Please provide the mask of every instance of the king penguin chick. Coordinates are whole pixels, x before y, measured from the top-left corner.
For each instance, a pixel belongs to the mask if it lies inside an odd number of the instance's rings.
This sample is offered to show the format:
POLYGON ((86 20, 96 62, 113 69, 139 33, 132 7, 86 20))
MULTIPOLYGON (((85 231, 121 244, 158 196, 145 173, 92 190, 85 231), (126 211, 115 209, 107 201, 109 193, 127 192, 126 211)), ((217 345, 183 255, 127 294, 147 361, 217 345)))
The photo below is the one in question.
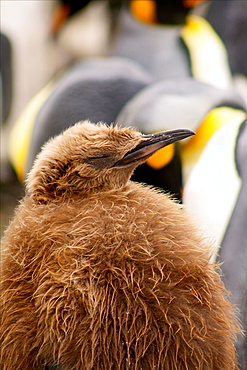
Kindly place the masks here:
POLYGON ((179 205, 160 192, 147 186, 128 181, 134 169, 158 149, 193 134, 190 130, 179 129, 151 135, 143 135, 129 128, 108 127, 101 123, 94 125, 86 120, 68 129, 45 145, 36 160, 27 180, 27 194, 19 206, 4 238, 1 271, 2 276, 1 325, 1 361, 4 370, 60 368, 64 370, 111 369, 221 370, 237 368, 235 358, 234 340, 237 327, 232 309, 225 296, 225 291, 215 267, 209 263, 210 250, 179 205))

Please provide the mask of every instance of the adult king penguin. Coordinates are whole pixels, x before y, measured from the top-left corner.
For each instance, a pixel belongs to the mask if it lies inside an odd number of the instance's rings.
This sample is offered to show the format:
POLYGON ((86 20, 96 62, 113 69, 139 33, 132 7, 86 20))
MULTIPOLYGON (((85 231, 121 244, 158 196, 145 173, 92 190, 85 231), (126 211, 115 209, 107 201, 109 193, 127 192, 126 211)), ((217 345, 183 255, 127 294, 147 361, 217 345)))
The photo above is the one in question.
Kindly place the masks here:
POLYGON ((4 236, 1 269, 1 361, 4 370, 61 368, 66 369, 149 369, 232 370, 237 368, 235 358, 234 339, 237 328, 232 309, 225 296, 225 291, 215 267, 209 263, 211 249, 201 237, 179 205, 155 189, 128 180, 135 168, 157 150, 167 145, 193 135, 190 130, 180 129, 149 135, 142 135, 134 129, 92 124, 87 121, 75 125, 47 143, 37 158, 27 180, 27 194, 19 206, 4 236))

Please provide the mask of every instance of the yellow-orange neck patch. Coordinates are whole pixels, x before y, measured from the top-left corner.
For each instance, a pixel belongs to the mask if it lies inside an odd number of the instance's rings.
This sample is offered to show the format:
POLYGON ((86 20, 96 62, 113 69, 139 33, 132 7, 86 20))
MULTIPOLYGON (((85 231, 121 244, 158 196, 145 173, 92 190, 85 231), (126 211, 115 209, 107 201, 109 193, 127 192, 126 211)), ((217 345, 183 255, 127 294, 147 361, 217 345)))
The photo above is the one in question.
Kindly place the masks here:
POLYGON ((216 132, 219 129, 227 123, 235 120, 240 121, 244 120, 246 116, 245 112, 241 110, 228 107, 219 107, 211 110, 205 117, 200 125, 197 129, 195 135, 186 141, 181 143, 182 153, 182 157, 184 177, 186 178, 192 168, 199 158, 207 144, 211 138, 216 132))
POLYGON ((190 55, 192 76, 197 80, 220 88, 229 88, 232 83, 232 79, 230 69, 228 62, 227 53, 226 49, 222 41, 209 23, 201 17, 195 15, 186 16, 186 23, 181 29, 181 36, 187 47, 190 55))

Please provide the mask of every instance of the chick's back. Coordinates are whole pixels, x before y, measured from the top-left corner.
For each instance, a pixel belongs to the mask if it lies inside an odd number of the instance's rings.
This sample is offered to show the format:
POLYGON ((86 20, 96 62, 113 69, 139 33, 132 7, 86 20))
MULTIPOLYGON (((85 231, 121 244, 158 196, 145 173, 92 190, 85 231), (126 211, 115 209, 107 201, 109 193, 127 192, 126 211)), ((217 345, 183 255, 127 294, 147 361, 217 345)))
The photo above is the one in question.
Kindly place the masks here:
POLYGON ((211 250, 178 204, 156 190, 129 181, 122 189, 99 193, 83 198, 71 199, 61 204, 55 201, 47 204, 38 204, 27 196, 20 206, 5 236, 3 246, 6 255, 3 265, 3 294, 5 307, 3 315, 7 315, 8 309, 13 311, 12 317, 4 320, 5 344, 11 343, 12 334, 21 336, 15 347, 11 347, 12 359, 18 358, 15 351, 25 335, 27 355, 23 356, 22 365, 28 362, 31 370, 46 364, 61 364, 67 369, 235 369, 235 355, 233 343, 235 326, 231 307, 225 297, 225 292, 215 267, 209 263, 211 250))

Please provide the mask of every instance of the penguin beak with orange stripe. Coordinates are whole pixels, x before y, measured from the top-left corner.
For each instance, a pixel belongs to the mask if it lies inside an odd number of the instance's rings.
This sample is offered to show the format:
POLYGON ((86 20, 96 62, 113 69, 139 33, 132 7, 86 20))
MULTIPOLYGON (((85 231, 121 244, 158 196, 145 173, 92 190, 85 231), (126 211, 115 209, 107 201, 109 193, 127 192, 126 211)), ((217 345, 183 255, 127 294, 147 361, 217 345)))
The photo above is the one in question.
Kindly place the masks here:
POLYGON ((142 140, 135 148, 125 154, 125 156, 116 163, 115 166, 124 166, 136 163, 144 162, 146 160, 157 151, 162 148, 178 141, 189 137, 196 134, 192 131, 187 129, 175 129, 148 135, 142 135, 142 140))

